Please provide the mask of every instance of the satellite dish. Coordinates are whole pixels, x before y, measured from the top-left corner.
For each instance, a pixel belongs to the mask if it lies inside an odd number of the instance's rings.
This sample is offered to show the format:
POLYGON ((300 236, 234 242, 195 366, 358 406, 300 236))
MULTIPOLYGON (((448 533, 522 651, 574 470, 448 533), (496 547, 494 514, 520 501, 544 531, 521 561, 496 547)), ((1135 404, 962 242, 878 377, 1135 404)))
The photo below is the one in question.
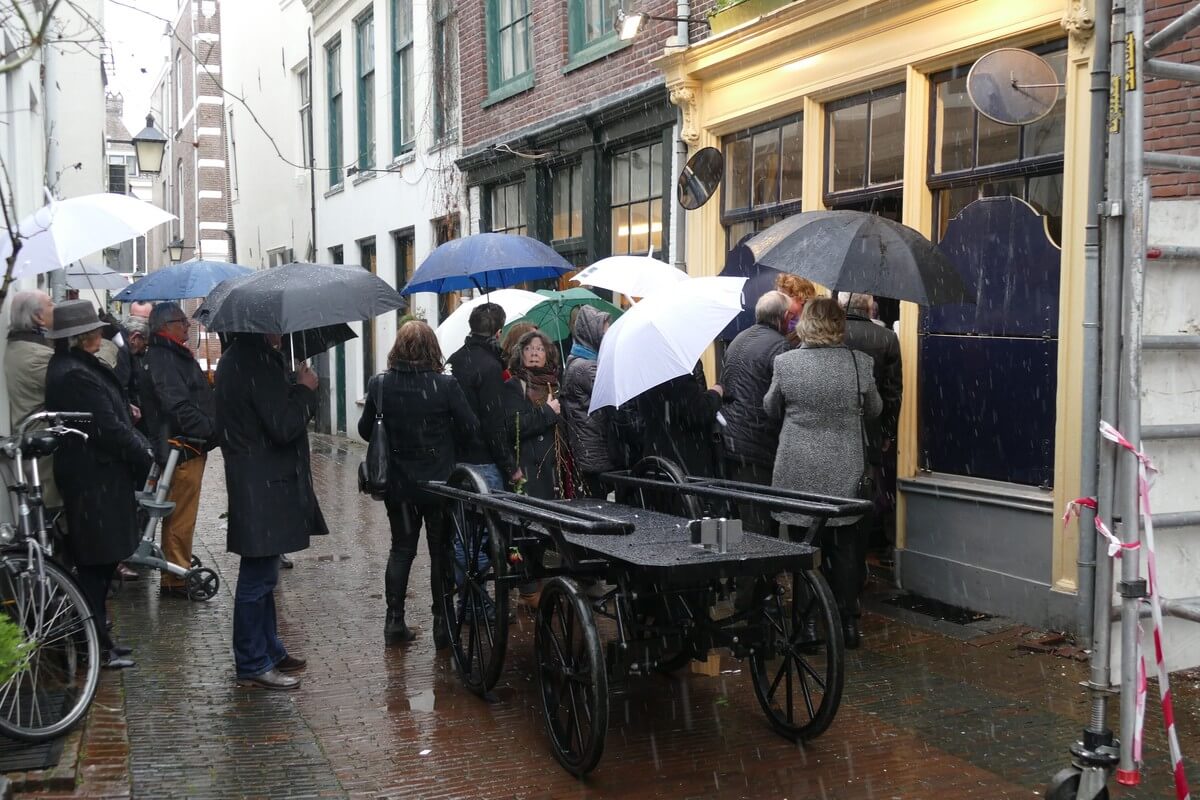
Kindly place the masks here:
POLYGON ((1058 99, 1059 91, 1065 84, 1060 82, 1052 67, 1041 57, 1027 50, 1012 48, 1001 48, 985 54, 976 61, 967 75, 967 92, 972 104, 979 113, 996 122, 1007 125, 1023 125, 1035 122, 1048 114, 1058 99))
POLYGON ((722 153, 714 147, 705 147, 698 151, 688 160, 677 181, 678 195, 680 204, 684 209, 693 210, 700 208, 711 198, 720 184, 723 176, 724 162, 722 153))

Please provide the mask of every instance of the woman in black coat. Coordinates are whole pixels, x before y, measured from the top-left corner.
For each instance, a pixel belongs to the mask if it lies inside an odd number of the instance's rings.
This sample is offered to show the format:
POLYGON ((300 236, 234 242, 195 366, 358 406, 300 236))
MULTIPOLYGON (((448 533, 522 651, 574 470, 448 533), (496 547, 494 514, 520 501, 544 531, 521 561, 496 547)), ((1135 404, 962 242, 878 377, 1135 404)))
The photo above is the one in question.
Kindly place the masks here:
POLYGON ((416 638, 405 622, 405 596, 423 522, 431 561, 435 645, 439 650, 448 644, 444 628, 440 621, 440 572, 437 567, 444 547, 444 504, 418 487, 423 481, 446 481, 456 464, 456 454, 478 434, 479 423, 456 379, 443 373, 443 360, 436 336, 428 324, 417 319, 401 325, 388 358, 389 370, 371 379, 358 429, 360 436, 369 441, 377 416, 381 415, 390 447, 388 491, 385 500, 392 536, 391 548, 385 574, 386 618, 383 636, 386 644, 404 643, 416 638))
POLYGON ((532 497, 547 499, 563 498, 569 482, 565 469, 566 440, 565 431, 560 425, 559 376, 555 345, 542 332, 533 329, 522 336, 512 351, 509 367, 511 376, 506 385, 508 391, 504 402, 506 442, 515 449, 521 477, 515 489, 532 497))
POLYGON ((128 648, 117 646, 107 631, 106 594, 117 564, 134 553, 139 537, 135 492, 141 489, 154 460, 150 442, 134 427, 130 409, 115 372, 97 358, 104 326, 89 301, 69 301, 56 306, 50 338, 64 340, 47 369, 46 410, 92 413, 92 421, 84 428, 90 437, 62 436, 54 462, 55 477, 64 501, 69 534, 68 545, 81 586, 95 617, 104 652, 104 666, 111 668, 133 667, 128 648))
POLYGON ((703 373, 698 370, 694 373, 680 376, 650 389, 636 397, 636 406, 645 428, 644 455, 661 457, 676 463, 689 475, 715 477, 717 473, 716 415, 722 405, 723 389, 719 384, 705 390, 703 373))

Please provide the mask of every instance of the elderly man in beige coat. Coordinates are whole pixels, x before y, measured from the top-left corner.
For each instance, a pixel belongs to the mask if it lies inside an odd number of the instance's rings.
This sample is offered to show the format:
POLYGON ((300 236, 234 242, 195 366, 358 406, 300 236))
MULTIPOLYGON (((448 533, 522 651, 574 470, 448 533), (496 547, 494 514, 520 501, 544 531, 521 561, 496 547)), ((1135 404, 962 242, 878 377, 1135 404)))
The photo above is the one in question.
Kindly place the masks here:
MULTIPOLYGON (((43 410, 47 367, 54 352, 54 343, 43 335, 52 323, 53 303, 46 293, 39 291, 21 291, 13 296, 10 315, 10 327, 4 361, 12 431, 29 414, 43 410)), ((54 481, 51 457, 39 459, 39 470, 47 509, 61 507, 62 501, 54 481)))

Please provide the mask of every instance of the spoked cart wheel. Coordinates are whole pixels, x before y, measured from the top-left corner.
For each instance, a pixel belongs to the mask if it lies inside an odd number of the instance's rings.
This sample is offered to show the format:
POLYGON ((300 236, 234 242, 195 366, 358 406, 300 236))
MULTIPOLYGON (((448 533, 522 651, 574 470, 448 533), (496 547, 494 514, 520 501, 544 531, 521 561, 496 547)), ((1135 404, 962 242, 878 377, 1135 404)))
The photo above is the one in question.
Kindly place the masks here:
MULTIPOLYGON (((501 557, 506 551, 499 519, 494 512, 473 508, 466 502, 451 500, 446 522, 444 555, 439 569, 442 616, 455 662, 462 680, 471 691, 483 695, 496 684, 503 667, 508 631, 509 598, 507 588, 499 587, 496 581, 504 575, 505 563, 501 557)), ((449 486, 477 494, 487 494, 488 490, 482 477, 469 468, 459 467, 450 475, 449 486)))
MULTIPOLYGON (((696 519, 703 516, 703 507, 696 496, 668 490, 636 487, 619 488, 616 500, 620 503, 692 519, 696 519)), ((631 477, 655 479, 676 484, 685 484, 685 477, 681 468, 672 461, 656 456, 649 456, 639 460, 630 471, 631 477)))
POLYGON ((765 601, 761 620, 768 632, 765 649, 750 656, 750 670, 755 694, 771 725, 778 733, 792 740, 811 739, 823 733, 832 722, 840 702, 844 680, 844 647, 840 620, 831 590, 818 569, 790 574, 790 589, 785 582, 778 584, 776 593, 765 601))
POLYGON ((538 610, 535 637, 539 685, 546 728, 557 760, 571 774, 581 777, 594 769, 602 756, 608 721, 607 679, 598 630, 588 603, 573 581, 557 576, 544 585, 538 610))

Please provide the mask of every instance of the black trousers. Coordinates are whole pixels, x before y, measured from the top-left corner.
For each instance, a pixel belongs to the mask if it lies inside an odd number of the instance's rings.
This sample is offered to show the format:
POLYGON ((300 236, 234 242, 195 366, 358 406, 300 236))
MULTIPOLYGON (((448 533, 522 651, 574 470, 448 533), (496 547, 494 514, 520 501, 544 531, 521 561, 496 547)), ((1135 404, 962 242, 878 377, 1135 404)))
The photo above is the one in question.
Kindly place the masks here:
POLYGON ((396 611, 403 612, 411 567, 416 555, 421 528, 424 524, 431 565, 431 594, 433 599, 432 610, 435 616, 441 616, 441 561, 445 556, 445 538, 446 510, 443 504, 385 500, 391 531, 391 547, 385 575, 385 591, 389 612, 396 611))
POLYGON ((821 548, 822 562, 821 569, 832 589, 841 617, 845 620, 860 616, 859 598, 864 587, 867 575, 866 558, 870 522, 865 518, 851 525, 824 528, 816 542, 821 548))
POLYGON ((609 487, 601 480, 600 473, 582 472, 580 474, 581 482, 581 487, 584 497, 598 499, 606 499, 610 491, 609 487))
MULTIPOLYGON (((731 480, 765 486, 772 485, 773 466, 744 461, 739 458, 726 458, 725 463, 726 476, 731 480)), ((745 503, 737 503, 739 517, 743 523, 744 529, 765 535, 778 537, 778 523, 773 519, 769 510, 764 507, 745 503)))
POLYGON ((111 649, 113 642, 111 636, 108 632, 106 602, 110 582, 116 570, 117 562, 97 565, 76 564, 76 574, 79 585, 95 620, 102 650, 111 649))

